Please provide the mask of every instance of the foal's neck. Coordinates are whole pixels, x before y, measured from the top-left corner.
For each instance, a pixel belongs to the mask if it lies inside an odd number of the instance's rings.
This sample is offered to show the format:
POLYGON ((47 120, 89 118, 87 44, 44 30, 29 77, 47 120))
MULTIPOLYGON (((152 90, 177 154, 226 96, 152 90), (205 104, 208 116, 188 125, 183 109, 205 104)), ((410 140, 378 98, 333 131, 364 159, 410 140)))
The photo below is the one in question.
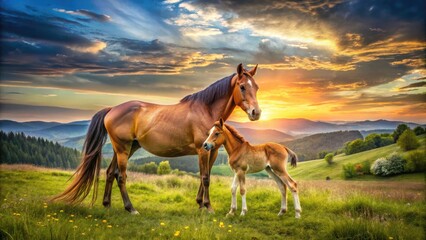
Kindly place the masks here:
POLYGON ((224 126, 224 131, 226 139, 224 143, 224 146, 229 156, 231 156, 233 152, 235 152, 243 143, 236 137, 226 128, 224 126))

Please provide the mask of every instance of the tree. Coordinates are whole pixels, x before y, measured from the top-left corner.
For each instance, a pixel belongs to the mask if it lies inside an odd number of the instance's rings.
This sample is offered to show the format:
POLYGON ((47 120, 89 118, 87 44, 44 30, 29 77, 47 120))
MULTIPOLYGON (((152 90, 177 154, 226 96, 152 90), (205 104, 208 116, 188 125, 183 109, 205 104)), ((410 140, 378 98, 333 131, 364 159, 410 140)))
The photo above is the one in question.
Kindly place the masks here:
POLYGON ((415 129, 414 127, 414 131, 415 135, 421 135, 425 133, 426 133, 426 131, 423 127, 419 126, 418 125, 415 129))
POLYGON ((400 136, 405 130, 409 129, 409 127, 405 124, 402 124, 398 125, 396 129, 393 133, 393 138, 395 143, 397 142, 400 136))
MULTIPOLYGON (((157 172, 158 167, 156 163, 155 162, 152 162, 144 164, 141 166, 141 172, 149 174, 156 174, 157 172)), ((169 166, 170 168, 170 165, 169 166)))
POLYGON ((406 129, 400 136, 397 143, 404 151, 412 150, 418 148, 420 144, 419 143, 417 138, 413 130, 409 129, 406 129))
POLYGON ((324 158, 324 159, 330 166, 333 162, 333 160, 334 154, 332 153, 328 153, 324 158))
POLYGON ((158 167, 157 169, 157 173, 158 175, 162 175, 169 174, 171 172, 171 168, 169 162, 170 161, 164 161, 160 162, 158 167))

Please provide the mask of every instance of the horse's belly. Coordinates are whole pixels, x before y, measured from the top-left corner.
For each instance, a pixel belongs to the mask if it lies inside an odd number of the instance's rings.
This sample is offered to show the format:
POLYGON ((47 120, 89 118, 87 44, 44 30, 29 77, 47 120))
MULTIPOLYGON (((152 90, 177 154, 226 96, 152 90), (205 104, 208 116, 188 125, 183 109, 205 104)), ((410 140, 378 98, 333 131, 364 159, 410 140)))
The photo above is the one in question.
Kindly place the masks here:
POLYGON ((158 156, 165 157, 176 157, 188 155, 196 155, 197 153, 195 148, 195 144, 192 143, 188 144, 182 144, 181 142, 177 141, 174 142, 170 141, 152 140, 152 141, 144 139, 139 141, 139 143, 144 149, 153 154, 158 156))

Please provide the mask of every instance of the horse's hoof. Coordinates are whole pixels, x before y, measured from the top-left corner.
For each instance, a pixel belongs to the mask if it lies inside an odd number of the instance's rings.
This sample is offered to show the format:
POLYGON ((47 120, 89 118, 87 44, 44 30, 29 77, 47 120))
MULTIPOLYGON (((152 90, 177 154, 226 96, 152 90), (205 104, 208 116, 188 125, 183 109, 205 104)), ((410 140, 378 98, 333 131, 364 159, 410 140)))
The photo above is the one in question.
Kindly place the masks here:
POLYGON ((246 215, 246 211, 244 210, 243 210, 240 215, 241 216, 245 216, 246 215))
POLYGON ((131 215, 139 215, 140 214, 137 210, 133 210, 129 213, 131 213, 131 215))
POLYGON ((230 212, 226 214, 226 217, 233 217, 235 215, 234 212, 230 212))
POLYGON ((278 212, 278 216, 280 216, 284 215, 287 211, 287 209, 281 209, 279 213, 278 212))
POLYGON ((295 217, 296 219, 300 219, 301 217, 301 216, 300 212, 296 212, 295 217))
POLYGON ((214 209, 210 207, 211 208, 207 208, 208 213, 210 214, 214 214, 215 213, 214 209))

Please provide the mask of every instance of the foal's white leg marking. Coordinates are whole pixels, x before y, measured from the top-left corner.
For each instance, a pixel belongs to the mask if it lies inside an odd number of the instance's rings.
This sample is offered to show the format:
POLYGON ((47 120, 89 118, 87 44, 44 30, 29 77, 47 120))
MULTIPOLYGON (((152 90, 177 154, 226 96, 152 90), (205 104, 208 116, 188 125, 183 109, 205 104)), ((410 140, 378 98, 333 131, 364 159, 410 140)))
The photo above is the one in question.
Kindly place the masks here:
POLYGON ((277 214, 280 216, 287 212, 287 201, 286 186, 282 181, 271 169, 269 165, 265 168, 265 169, 271 178, 273 178, 277 184, 279 189, 281 193, 281 208, 279 213, 277 214))
POLYGON ((302 211, 300 204, 299 197, 297 192, 292 192, 294 200, 295 210, 296 214, 295 215, 296 218, 300 218, 301 216, 300 214, 302 211))
POLYGON ((245 194, 241 196, 242 198, 242 207, 241 216, 244 216, 246 213, 248 209, 247 208, 246 198, 246 194, 245 194))
POLYGON ((237 208, 237 200, 236 193, 238 186, 238 178, 236 173, 235 173, 231 188, 232 197, 231 204, 231 208, 229 214, 232 215, 233 215, 237 208))

